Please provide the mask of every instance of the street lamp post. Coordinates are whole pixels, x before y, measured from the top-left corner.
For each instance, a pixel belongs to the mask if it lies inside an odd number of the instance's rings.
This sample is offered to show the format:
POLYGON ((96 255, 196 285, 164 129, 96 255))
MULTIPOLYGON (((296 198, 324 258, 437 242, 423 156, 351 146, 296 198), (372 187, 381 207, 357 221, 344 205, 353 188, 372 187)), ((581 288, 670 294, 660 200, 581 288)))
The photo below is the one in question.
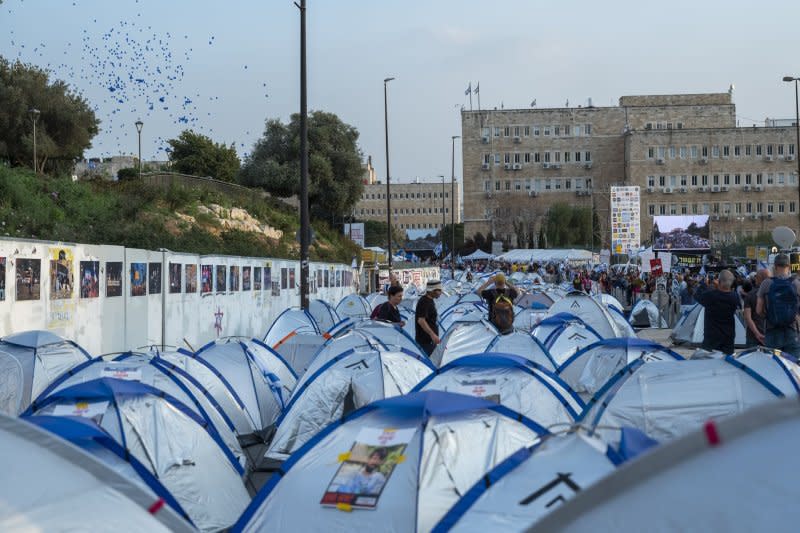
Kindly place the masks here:
POLYGON ((783 79, 784 82, 794 82, 795 86, 796 106, 796 120, 795 124, 797 137, 797 143, 795 149, 795 158, 797 162, 798 170, 798 213, 800 213, 800 96, 798 96, 798 82, 800 78, 789 76, 785 76, 783 79))
POLYGON ((295 3, 300 12, 300 186, 300 264, 301 268, 300 277, 300 286, 301 308, 305 310, 309 309, 309 251, 311 236, 308 195, 309 170, 308 153, 307 94, 306 26, 306 0, 300 0, 299 4, 295 3))
POLYGON ((387 87, 389 82, 395 79, 394 77, 388 77, 384 79, 385 136, 386 166, 386 192, 387 214, 387 226, 388 260, 388 267, 390 279, 392 272, 392 253, 391 249, 392 235, 391 212, 390 189, 390 176, 389 153, 388 113, 388 96, 387 87))
POLYGON ((440 235, 440 240, 441 250, 440 259, 444 260, 444 231, 446 222, 445 215, 445 175, 439 175, 442 181, 441 205, 442 223, 440 235))
POLYGON ((455 140, 460 138, 460 136, 456 135, 451 137, 451 143, 452 147, 451 156, 451 248, 450 252, 451 258, 451 271, 454 280, 455 278, 455 200, 455 173, 454 169, 455 153, 455 140))
POLYGON ((33 167, 35 174, 38 174, 37 151, 37 146, 36 125, 40 112, 37 108, 32 108, 28 111, 31 116, 33 124, 33 167))
POLYGON ((143 126, 143 122, 140 120, 135 121, 135 126, 137 130, 138 138, 138 171, 140 181, 142 177, 142 168, 141 145, 141 134, 143 126))

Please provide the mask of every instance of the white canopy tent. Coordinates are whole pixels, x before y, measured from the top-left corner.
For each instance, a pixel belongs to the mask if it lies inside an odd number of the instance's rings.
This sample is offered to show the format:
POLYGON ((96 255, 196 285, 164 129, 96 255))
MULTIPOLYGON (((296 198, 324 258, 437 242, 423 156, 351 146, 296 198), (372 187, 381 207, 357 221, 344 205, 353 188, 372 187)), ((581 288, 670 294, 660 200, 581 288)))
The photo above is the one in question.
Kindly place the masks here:
POLYGON ((523 263, 574 262, 582 262, 586 263, 592 261, 592 252, 586 250, 574 249, 514 249, 497 257, 497 260, 512 263, 523 263))
POLYGON ((486 252, 480 249, 478 249, 471 254, 462 257, 462 260, 466 261, 481 260, 488 260, 496 258, 494 255, 486 252))

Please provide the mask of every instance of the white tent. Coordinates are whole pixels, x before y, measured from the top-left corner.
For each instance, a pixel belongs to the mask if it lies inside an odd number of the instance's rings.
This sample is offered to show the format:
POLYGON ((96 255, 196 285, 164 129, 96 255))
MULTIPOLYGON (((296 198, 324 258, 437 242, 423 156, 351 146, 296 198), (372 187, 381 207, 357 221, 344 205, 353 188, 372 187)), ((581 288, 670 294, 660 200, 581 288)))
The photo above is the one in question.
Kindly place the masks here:
POLYGON ((580 431, 572 433, 549 436, 533 447, 520 450, 490 472, 460 499, 433 529, 434 533, 449 531, 460 533, 486 533, 496 531, 524 531, 561 504, 615 471, 617 464, 621 461, 616 452, 605 443, 580 431))
POLYGON ((475 252, 466 256, 462 257, 462 260, 466 261, 483 260, 488 260, 496 258, 494 255, 486 252, 478 248, 475 252))
POLYGON ((441 343, 437 345, 430 357, 432 362, 437 366, 442 366, 455 359, 462 356, 482 353, 500 332, 487 319, 474 322, 456 322, 447 331, 441 339, 441 343))
POLYGON ((586 294, 581 292, 570 292, 561 299, 553 303, 549 310, 550 316, 554 316, 559 313, 569 313, 578 317, 586 324, 590 326, 603 338, 609 338, 625 336, 619 328, 610 314, 609 310, 600 303, 586 294))
POLYGON ((435 391, 426 391, 375 402, 330 425, 287 461, 258 494, 236 525, 235 531, 429 531, 462 494, 488 471, 523 446, 532 445, 545 431, 533 422, 501 406, 477 398, 435 391))
POLYGON ((275 320, 270 327, 264 339, 264 343, 275 349, 294 335, 303 334, 320 335, 325 331, 321 330, 314 317, 307 311, 297 308, 291 308, 283 311, 275 320))
POLYGON ((592 253, 586 250, 570 249, 514 249, 497 257, 497 260, 510 263, 540 263, 556 262, 560 263, 567 262, 578 262, 587 263, 592 261, 592 253))
POLYGON ((593 329, 577 317, 568 313, 561 313, 543 320, 534 330, 532 335, 544 345, 557 368, 560 366, 581 349, 602 339, 593 329))
POLYGON ((586 489, 545 517, 530 531, 568 533, 613 531, 622 533, 648 531, 672 532, 711 531, 738 533, 757 531, 795 531, 800 520, 800 508, 796 504, 797 473, 800 469, 800 456, 786 445, 800 441, 800 412, 796 400, 781 402, 770 402, 732 418, 711 422, 676 441, 663 445, 586 489))
POLYGON ((545 347, 535 338, 529 334, 521 331, 517 331, 503 335, 498 335, 490 342, 485 351, 490 352, 506 353, 519 356, 533 362, 550 371, 555 371, 556 365, 545 347))
POLYGON ((599 299, 602 304, 606 306, 611 306, 621 312, 625 311, 624 310, 624 306, 619 302, 619 300, 610 294, 606 293, 602 293, 594 297, 597 299, 599 299))
POLYGON ((626 426, 635 427, 659 442, 670 440, 699 428, 705 421, 730 416, 782 396, 798 396, 798 366, 784 357, 759 351, 752 351, 735 358, 654 362, 646 364, 637 360, 615 375, 604 388, 589 401, 581 422, 588 427, 595 427, 598 434, 608 442, 613 442, 615 435, 611 428, 626 426))
POLYGON ((529 333, 544 319, 548 316, 548 309, 541 304, 535 302, 533 305, 522 309, 516 312, 513 324, 514 328, 529 333))
POLYGON ((316 299, 309 301, 309 307, 308 311, 314 319, 320 332, 326 332, 341 320, 335 309, 329 304, 323 300, 316 299))
POLYGON ((206 429, 207 424, 182 403, 158 390, 140 383, 109 378, 104 378, 73 386, 54 393, 42 401, 33 415, 80 416, 92 419, 120 445, 146 467, 168 489, 198 528, 207 531, 222 529, 231 526, 250 500, 240 475, 224 452, 224 444, 206 429))
POLYGON ((407 328, 401 328, 396 325, 375 321, 367 320, 353 323, 352 331, 357 331, 367 334, 380 341, 384 348, 390 350, 397 350, 404 349, 422 355, 423 351, 409 333, 407 328))
POLYGON ((296 374, 279 355, 260 342, 235 339, 223 339, 210 343, 197 351, 197 355, 214 367, 219 372, 238 394, 257 433, 269 428, 280 415, 296 383, 296 374))
POLYGON ((372 310, 365 298, 357 294, 349 294, 341 299, 336 308, 337 314, 343 319, 348 317, 353 318, 366 318, 370 316, 372 310))
POLYGON ((612 305, 607 305, 606 308, 608 314, 612 319, 617 329, 619 338, 629 337, 632 338, 637 338, 636 332, 625 317, 622 311, 621 311, 612 305))
POLYGON ((670 360, 683 360, 681 356, 665 347, 651 341, 631 338, 613 338, 598 341, 580 350, 564 362, 558 369, 557 373, 571 388, 585 399, 591 398, 597 392, 616 374, 627 365, 636 360, 647 362, 670 360))
POLYGON ((377 400, 405 394, 411 390, 434 369, 427 359, 417 354, 403 351, 386 351, 371 349, 350 349, 328 361, 300 384, 293 395, 284 414, 278 421, 275 435, 265 455, 268 461, 282 461, 300 448, 327 425, 354 410, 377 400))
POLYGON ((234 430, 222 412, 218 410, 212 397, 208 395, 202 386, 188 375, 181 375, 178 370, 171 370, 156 359, 146 355, 129 352, 116 357, 114 361, 107 361, 102 358, 95 358, 80 365, 53 382, 33 403, 33 410, 49 396, 72 386, 107 377, 146 384, 176 399, 191 410, 213 429, 227 448, 226 452, 242 469, 239 473, 243 473, 247 462, 234 430))
POLYGON ((655 327, 668 328, 667 324, 666 317, 661 317, 660 321, 661 325, 659 327, 659 317, 660 315, 658 307, 651 301, 646 299, 641 299, 632 307, 630 314, 629 322, 632 326, 642 328, 651 328, 655 327))
POLYGON ((168 506, 162 506, 158 497, 145 487, 120 474, 66 441, 20 419, 0 415, 0 488, 0 530, 7 532, 48 531, 117 531, 190 532, 195 530, 168 506))
POLYGON ((585 406, 577 395, 555 374, 523 357, 504 353, 486 353, 486 354, 459 358, 439 369, 419 383, 414 391, 439 390, 474 396, 498 403, 533 420, 548 429, 555 425, 570 427, 585 406))
POLYGON ((57 378, 65 372, 91 358, 89 354, 74 342, 68 341, 48 331, 29 331, 3 337, 0 341, 0 413, 16 416, 27 408, 34 399, 57 378))
POLYGON ((439 323, 441 327, 440 333, 445 333, 451 329, 455 323, 464 322, 474 322, 488 318, 488 310, 485 305, 473 302, 466 302, 453 305, 442 314, 439 318, 439 323))
MULTIPOLYGON (((697 304, 687 312, 685 312, 676 324, 670 337, 674 344, 687 344, 693 346, 701 346, 704 336, 704 319, 705 309, 701 304, 697 304)), ((746 329, 740 317, 735 314, 735 338, 734 342, 736 347, 742 347, 746 346, 746 329)))

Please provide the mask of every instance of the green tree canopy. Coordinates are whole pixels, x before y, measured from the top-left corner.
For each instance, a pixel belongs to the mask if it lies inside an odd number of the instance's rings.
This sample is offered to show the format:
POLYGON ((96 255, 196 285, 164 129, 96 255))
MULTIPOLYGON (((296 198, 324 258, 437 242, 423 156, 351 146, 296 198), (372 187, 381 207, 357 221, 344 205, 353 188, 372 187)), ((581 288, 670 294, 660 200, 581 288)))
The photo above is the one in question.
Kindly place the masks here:
POLYGON ((184 130, 179 137, 168 141, 171 147, 170 158, 173 163, 172 168, 179 172, 199 176, 208 176, 222 181, 233 182, 240 168, 240 161, 233 145, 227 146, 223 144, 215 143, 208 137, 190 130, 184 130))
POLYGON ((98 132, 99 121, 84 98, 72 91, 66 83, 60 80, 51 81, 47 72, 37 67, 19 62, 11 63, 0 56, 0 158, 6 158, 14 165, 32 165, 33 153, 33 120, 30 112, 33 108, 39 111, 36 126, 37 170, 42 171, 46 168, 58 171, 67 171, 72 168, 75 159, 81 158, 85 150, 91 146, 91 140, 98 132))
POLYGON ((577 207, 564 203, 556 203, 551 206, 548 212, 546 226, 546 242, 548 247, 556 248, 568 246, 575 246, 590 247, 592 242, 592 210, 588 207, 577 207))
MULTIPOLYGON (((349 215, 363 191, 361 162, 362 156, 357 144, 359 134, 356 128, 345 123, 335 114, 317 111, 311 113, 308 118, 309 174, 309 203, 315 216, 328 218, 349 215)), ((300 193, 300 114, 294 114, 287 125, 276 119, 267 120, 263 137, 257 141, 250 156, 246 159, 239 177, 242 184, 262 188, 274 195, 284 197, 300 193)))

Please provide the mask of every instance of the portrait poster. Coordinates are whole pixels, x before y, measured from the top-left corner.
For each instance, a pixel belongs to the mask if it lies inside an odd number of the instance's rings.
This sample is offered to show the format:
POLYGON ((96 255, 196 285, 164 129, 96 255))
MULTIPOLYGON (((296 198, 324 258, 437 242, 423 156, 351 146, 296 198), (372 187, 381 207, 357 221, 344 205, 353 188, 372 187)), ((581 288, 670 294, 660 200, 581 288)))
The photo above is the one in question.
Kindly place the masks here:
POLYGON ((162 276, 162 263, 158 262, 151 262, 149 265, 149 273, 148 284, 149 294, 161 294, 162 276))
POLYGON ((253 267, 247 266, 243 266, 242 269, 242 291, 251 291, 251 268, 253 267))
POLYGON ((321 288, 321 287, 325 286, 323 284, 323 271, 321 270, 317 270, 316 273, 317 286, 321 288))
POLYGON ((344 506, 355 509, 374 509, 378 504, 381 495, 395 468, 405 460, 403 453, 416 432, 415 428, 398 429, 390 428, 385 429, 365 427, 359 431, 350 450, 339 456, 341 463, 325 491, 320 502, 324 506, 344 506))
POLYGON ((326 289, 327 288, 330 286, 330 272, 327 270, 325 270, 324 273, 324 281, 323 285, 326 289))
POLYGON ((235 292, 240 290, 240 266, 231 266, 229 272, 229 291, 235 292))
POLYGON ((99 297, 99 286, 100 272, 99 261, 80 261, 79 269, 80 283, 80 298, 95 298, 99 297))
POLYGON ((289 271, 289 288, 293 290, 296 286, 296 279, 295 281, 296 272, 294 268, 290 268, 289 271))
POLYGON ((197 265, 193 264, 186 264, 185 267, 185 293, 189 294, 193 294, 197 292, 198 285, 197 278, 197 265))
POLYGON ((201 293, 205 294, 213 292, 213 265, 201 265, 201 293))
POLYGON ((4 257, 0 257, 0 301, 4 301, 6 298, 6 269, 7 259, 4 257))
POLYGON ((41 295, 41 259, 25 259, 21 258, 16 260, 16 300, 20 301, 39 300, 41 295))
POLYGON ((263 267, 253 267, 253 277, 252 275, 253 283, 253 290, 258 291, 262 289, 262 284, 263 280, 262 275, 263 267))
POLYGON ((109 401, 105 401, 89 402, 84 400, 80 400, 76 402, 64 403, 56 404, 53 410, 53 415, 58 416, 76 416, 93 420, 98 425, 102 423, 103 417, 107 410, 110 403, 109 401))
POLYGON ((271 277, 272 266, 271 262, 267 262, 263 270, 264 288, 269 289, 272 283, 272 275, 271 277))
POLYGON ((169 294, 181 293, 182 289, 182 283, 183 265, 179 263, 169 263, 169 294))
POLYGON ((282 290, 288 288, 288 269, 286 268, 281 268, 281 279, 280 286, 282 290))
POLYGON ((147 293, 147 263, 131 263, 130 270, 130 291, 132 297, 141 296, 145 296, 147 293))
POLYGON ((106 262, 106 297, 118 297, 122 296, 122 292, 123 262, 106 262))
POLYGON ((74 259, 72 250, 65 248, 50 248, 50 299, 52 300, 72 298, 74 282, 74 259))
POLYGON ((225 265, 216 265, 216 292, 227 292, 227 269, 225 265))
POLYGON ((281 291, 281 287, 279 282, 275 281, 273 281, 271 285, 272 289, 271 290, 271 295, 274 296, 280 296, 281 291))

